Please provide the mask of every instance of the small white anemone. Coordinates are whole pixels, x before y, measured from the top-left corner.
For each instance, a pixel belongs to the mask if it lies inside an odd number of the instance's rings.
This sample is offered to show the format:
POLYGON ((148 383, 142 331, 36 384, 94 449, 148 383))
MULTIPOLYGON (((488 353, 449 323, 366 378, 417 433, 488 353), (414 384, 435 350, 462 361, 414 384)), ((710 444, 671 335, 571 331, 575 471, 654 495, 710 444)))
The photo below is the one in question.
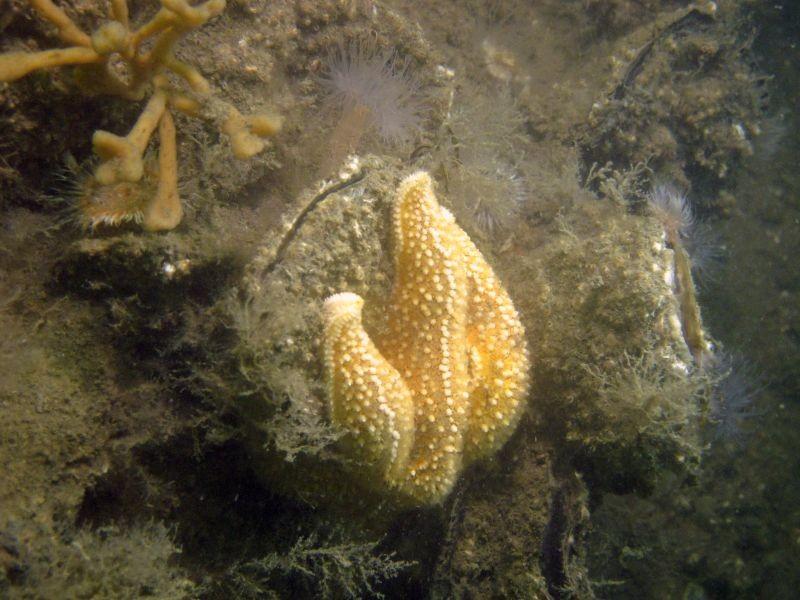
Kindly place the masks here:
POLYGON ((467 221, 471 220, 476 227, 478 233, 488 239, 493 239, 497 241, 509 231, 521 215, 521 210, 528 201, 529 193, 525 180, 513 166, 498 160, 485 164, 478 164, 470 161, 462 165, 455 173, 451 183, 454 197, 459 204, 456 209, 461 209, 461 216, 467 221))
POLYGON ((344 115, 352 111, 366 109, 367 124, 386 142, 402 142, 412 138, 422 122, 423 107, 419 97, 419 84, 410 72, 408 59, 401 59, 395 51, 376 48, 373 42, 353 41, 347 46, 341 45, 331 53, 327 61, 327 69, 319 80, 329 93, 327 102, 344 115))
POLYGON ((656 217, 660 220, 669 239, 675 239, 678 235, 688 236, 695 221, 689 200, 686 195, 678 190, 674 186, 667 184, 656 185, 648 197, 648 203, 656 217))
POLYGON ((720 353, 712 364, 717 381, 709 400, 710 417, 714 427, 714 438, 727 440, 736 443, 741 443, 748 433, 748 428, 744 425, 765 414, 764 410, 759 406, 759 399, 767 389, 767 383, 757 369, 741 355, 720 353))
POLYGON ((692 228, 689 236, 686 241, 686 248, 691 260, 692 273, 696 283, 703 286, 715 280, 726 256, 726 248, 720 233, 709 223, 696 223, 692 228))

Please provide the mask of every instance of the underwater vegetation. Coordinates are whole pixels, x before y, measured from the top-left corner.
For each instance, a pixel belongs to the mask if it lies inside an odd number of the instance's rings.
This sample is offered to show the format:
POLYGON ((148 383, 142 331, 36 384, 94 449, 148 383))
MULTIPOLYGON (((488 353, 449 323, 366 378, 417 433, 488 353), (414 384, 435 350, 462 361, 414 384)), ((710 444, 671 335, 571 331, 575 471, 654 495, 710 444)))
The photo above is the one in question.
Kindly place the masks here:
POLYGON ((383 597, 379 587, 382 582, 394 579, 401 572, 411 566, 408 562, 397 560, 392 554, 381 554, 376 551, 377 543, 357 543, 322 540, 313 535, 299 538, 286 554, 272 553, 262 558, 239 565, 230 573, 228 583, 224 592, 241 599, 258 598, 281 598, 292 592, 297 593, 298 587, 310 596, 324 598, 340 598, 383 597))
MULTIPOLYGON (((34 559, 17 555, 22 565, 14 578, 19 583, 24 581, 36 589, 37 596, 24 594, 24 588, 15 587, 5 588, 0 580, 0 590, 6 598, 108 598, 131 599, 145 597, 182 598, 196 592, 197 588, 182 571, 174 568, 168 561, 178 552, 172 533, 162 524, 151 523, 122 530, 116 527, 103 527, 95 531, 81 531, 64 545, 51 541, 41 548, 34 559)), ((8 538, 2 540, 4 552, 10 552, 9 556, 17 554, 14 542, 8 538)))
POLYGON ((528 277, 536 277, 542 287, 534 312, 531 298, 522 305, 526 330, 536 332, 536 342, 531 342, 532 380, 532 418, 546 428, 554 428, 574 452, 591 485, 643 489, 651 486, 659 466, 696 465, 701 448, 698 432, 700 409, 707 387, 706 377, 697 369, 683 332, 681 302, 674 286, 675 252, 664 244, 664 229, 658 221, 625 214, 626 209, 588 203, 575 206, 570 216, 551 224, 562 232, 537 254, 528 277))
MULTIPOLYGON (((626 355, 621 359, 618 372, 611 376, 599 370, 588 369, 597 382, 599 395, 598 407, 609 421, 614 423, 618 429, 614 432, 613 439, 633 443, 641 436, 663 437, 666 432, 672 431, 671 436, 678 446, 684 444, 685 434, 682 430, 696 423, 699 412, 698 404, 684 400, 702 394, 705 382, 698 379, 686 379, 679 370, 665 371, 649 351, 638 357, 626 355)), ((690 455, 693 450, 690 443, 686 449, 690 455)))
MULTIPOLYGON (((464 443, 463 453, 448 458, 453 466, 442 487, 417 503, 447 497, 461 467, 493 448, 511 436, 523 410, 530 416, 523 440, 534 430, 558 437, 577 454, 589 449, 597 466, 624 471, 635 463, 645 478, 655 477, 656 464, 693 464, 701 448, 695 434, 704 381, 692 375, 692 358, 681 331, 679 303, 668 277, 675 255, 664 243, 663 227, 656 221, 606 203, 575 202, 561 219, 545 220, 546 237, 519 239, 524 257, 513 270, 497 271, 514 301, 530 352, 532 393, 514 407, 502 397, 487 396, 480 410, 487 420, 456 431, 453 449, 464 443)), ((329 330, 346 321, 348 330, 366 332, 375 344, 367 353, 384 369, 376 351, 389 360, 392 342, 418 327, 393 325, 392 286, 387 273, 405 273, 394 261, 404 260, 406 243, 385 244, 396 234, 391 215, 396 212, 397 184, 407 175, 393 163, 369 156, 359 167, 367 174, 351 179, 314 207, 276 264, 274 245, 265 245, 247 269, 242 291, 226 308, 236 319, 240 369, 255 387, 238 401, 241 418, 255 427, 251 452, 259 461, 261 475, 274 486, 350 513, 354 506, 342 507, 336 490, 345 484, 359 486, 360 513, 352 518, 362 520, 375 503, 399 495, 390 486, 376 487, 404 469, 402 457, 419 441, 391 432, 409 419, 400 384, 408 368, 391 361, 382 385, 399 389, 397 394, 385 392, 367 376, 347 373, 360 353, 338 349, 339 357, 349 356, 352 363, 333 358, 338 385, 362 396, 354 401, 343 391, 330 395, 318 360, 327 354, 322 345, 339 344, 329 330), (291 467, 275 450, 273 431, 283 413, 303 417, 294 422, 301 451, 292 454, 291 467), (335 441, 315 425, 331 420, 348 434, 335 441), (327 326, 329 340, 319 339, 327 326), (386 248, 399 247, 399 255, 386 248)), ((425 425, 422 450, 448 446, 447 412, 425 425)), ((477 397, 515 380, 511 369, 496 376, 467 378, 478 384, 477 397)), ((478 374, 490 367, 477 343, 466 370, 478 374)), ((493 304, 479 301, 467 306, 467 325, 484 308, 493 304)), ((418 297, 418 305, 434 313, 438 292, 430 291, 431 301, 418 297)), ((514 336, 476 334, 470 339, 494 339, 497 344, 514 336)), ((424 348, 438 338, 433 329, 415 345, 424 348)), ((440 202, 459 202, 439 186, 440 202)), ((435 371, 425 383, 430 392, 436 382, 435 371)), ((398 283, 402 287, 415 281, 413 273, 398 283)), ((392 511, 384 503, 379 520, 392 511)), ((308 206, 307 196, 297 203, 308 206)), ((360 334, 353 340, 368 341, 360 334)))
MULTIPOLYGON (((753 150, 753 144, 761 130, 759 124, 762 114, 759 98, 763 76, 742 58, 750 51, 751 38, 740 36, 735 29, 726 27, 726 17, 735 7, 718 7, 714 2, 703 2, 662 14, 655 34, 652 27, 633 34, 631 60, 617 59, 614 80, 618 82, 608 97, 595 101, 584 127, 581 144, 587 162, 602 165, 611 162, 619 169, 628 169, 639 163, 648 164, 657 177, 675 182, 682 188, 702 187, 705 191, 697 210, 705 214, 724 211, 724 200, 718 192, 731 184, 731 173, 753 150)), ((615 13, 614 3, 594 2, 592 10, 615 13)))
POLYGON ((94 228, 99 225, 117 225, 129 221, 140 223, 147 231, 171 230, 180 223, 183 213, 179 197, 176 135, 172 112, 212 120, 229 139, 234 157, 246 160, 264 149, 266 138, 274 136, 281 129, 281 118, 266 114, 244 116, 233 106, 215 96, 209 83, 194 66, 175 58, 174 47, 187 33, 201 26, 224 10, 226 0, 210 0, 194 7, 185 0, 163 0, 161 8, 151 20, 137 28, 130 22, 128 5, 124 0, 110 3, 110 20, 101 23, 90 35, 81 30, 63 10, 48 0, 32 0, 31 7, 58 29, 58 37, 70 47, 36 52, 7 52, 0 55, 0 82, 14 81, 36 70, 62 66, 75 66, 75 83, 83 93, 112 95, 135 101, 148 97, 147 103, 128 135, 122 136, 103 130, 95 131, 92 140, 93 148, 100 161, 91 178, 87 178, 79 198, 80 220, 85 227, 94 228), (146 166, 145 153, 156 128, 159 136, 157 167, 146 166))
MULTIPOLYGON (((607 499, 653 495, 664 478, 677 480, 673 504, 688 513, 687 488, 700 482, 699 458, 728 451, 724 440, 749 436, 756 384, 736 381, 748 369, 720 366, 694 290, 721 245, 701 231, 716 225, 717 185, 702 185, 710 173, 736 172, 735 152, 713 145, 756 134, 750 120, 738 127, 735 93, 718 112, 699 90, 709 77, 727 90, 746 88, 742 55, 714 48, 731 23, 675 2, 433 1, 246 0, 195 25, 181 19, 222 3, 132 2, 124 38, 168 10, 172 24, 144 40, 128 65, 125 48, 88 67, 110 69, 124 79, 152 57, 140 100, 110 94, 87 100, 82 64, 54 73, 36 69, 14 84, 0 83, 0 111, 13 114, 11 153, 26 126, 41 132, 44 151, 18 143, 24 161, 38 158, 40 166, 24 171, 8 152, 9 162, 34 192, 47 194, 55 165, 66 149, 87 157, 92 130, 120 132, 141 118, 129 136, 109 139, 140 148, 141 174, 125 154, 87 164, 73 196, 89 236, 51 225, 59 216, 33 194, 12 196, 0 233, 0 319, 9 332, 0 349, 0 463, 6 473, 0 501, 11 520, 0 523, 0 593, 88 595, 221 598, 320 597, 488 598, 637 597, 627 568, 648 552, 657 567, 658 553, 636 538, 618 540, 607 560, 623 566, 603 572, 588 555, 587 539, 607 499), (226 136, 224 125, 234 105, 245 114, 276 105, 286 120, 281 146, 241 164, 230 160, 230 146, 269 145, 243 113, 245 137, 226 136), (179 169, 182 201, 170 195, 172 218, 214 195, 203 211, 168 236, 103 226, 128 220, 154 230, 143 209, 161 190, 176 190, 179 169), (203 96, 168 56, 184 61, 220 88, 203 96), (39 113, 77 107, 76 134, 39 113), (199 102, 196 115, 181 111, 183 97, 199 102), (17 536, 16 523, 42 523, 17 536), (693 126, 686 120, 693 107, 703 114, 693 126), (404 211, 399 197, 426 209, 404 211), (120 566, 127 551, 135 576, 120 566), (141 560, 140 540, 153 551, 141 560), (103 115, 99 126, 82 115, 103 115)), ((38 19, 23 0, 14 0, 11 26, 0 16, 3 50, 46 49, 52 20, 38 19)), ((122 2, 59 0, 61 9, 86 32, 122 13, 122 2)), ((692 536, 654 515, 621 513, 626 525, 686 540, 692 536)), ((724 582, 735 577, 736 561, 705 569, 710 548, 683 562, 724 582)), ((751 547, 745 534, 737 541, 744 561, 751 547)), ((695 588, 665 587, 673 598, 695 588)), ((701 495, 720 495, 704 482, 701 495)), ((771 441, 772 428, 754 434, 771 441)))

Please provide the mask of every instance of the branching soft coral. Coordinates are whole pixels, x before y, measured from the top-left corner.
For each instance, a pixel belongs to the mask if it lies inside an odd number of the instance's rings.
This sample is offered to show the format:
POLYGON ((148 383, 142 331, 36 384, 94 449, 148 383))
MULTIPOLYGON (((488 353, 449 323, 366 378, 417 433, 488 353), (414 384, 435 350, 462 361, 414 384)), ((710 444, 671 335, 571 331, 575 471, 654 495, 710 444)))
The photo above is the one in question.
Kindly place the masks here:
POLYGON ((161 0, 162 7, 152 19, 137 29, 131 27, 126 0, 109 0, 109 20, 103 23, 90 35, 82 31, 64 11, 48 0, 28 0, 42 18, 56 26, 59 38, 70 47, 33 52, 10 52, 0 55, 0 82, 14 81, 36 70, 67 65, 76 66, 76 80, 83 91, 118 96, 137 101, 149 96, 147 103, 136 123, 125 137, 98 129, 93 136, 93 148, 101 160, 89 185, 101 200, 83 199, 80 208, 83 222, 91 228, 101 224, 116 225, 126 221, 140 222, 147 231, 171 230, 181 222, 182 212, 177 185, 177 159, 173 111, 211 120, 229 137, 234 156, 239 159, 251 158, 265 147, 265 139, 280 131, 281 118, 267 114, 244 116, 233 106, 213 96, 209 82, 192 66, 174 57, 174 46, 184 36, 224 10, 226 0, 208 0, 192 7, 187 0, 161 0), (157 128, 160 142, 156 194, 123 194, 118 198, 114 191, 127 183, 139 183, 146 174, 144 155, 152 135, 157 128))

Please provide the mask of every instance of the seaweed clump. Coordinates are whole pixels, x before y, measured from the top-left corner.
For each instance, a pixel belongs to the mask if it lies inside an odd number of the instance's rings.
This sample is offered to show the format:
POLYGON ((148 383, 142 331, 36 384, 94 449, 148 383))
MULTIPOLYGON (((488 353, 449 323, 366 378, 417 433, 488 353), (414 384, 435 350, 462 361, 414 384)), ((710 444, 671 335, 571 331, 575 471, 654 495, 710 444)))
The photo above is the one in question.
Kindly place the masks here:
POLYGON ((617 492, 651 490, 661 468, 683 469, 697 464, 701 451, 699 421, 707 390, 707 377, 696 368, 681 327, 680 302, 672 283, 674 252, 663 243, 663 230, 652 220, 625 214, 622 208, 603 203, 579 204, 553 224, 559 230, 519 276, 538 281, 538 292, 529 298, 527 329, 537 336, 532 354, 533 372, 532 416, 586 477, 594 492, 610 488, 617 492))
POLYGON ((302 589, 302 597, 331 598, 358 598, 369 597, 382 598, 380 583, 396 578, 401 572, 410 567, 411 563, 396 559, 393 554, 379 553, 375 542, 358 543, 347 541, 321 540, 313 534, 298 539, 286 553, 270 553, 261 558, 249 561, 235 566, 226 577, 225 590, 228 594, 233 593, 238 598, 281 598, 290 595, 296 596, 302 589))
MULTIPOLYGON (((663 228, 653 219, 627 214, 623 208, 609 203, 574 203, 550 222, 544 235, 520 236, 514 247, 525 258, 504 272, 502 260, 496 261, 522 316, 532 354, 530 415, 537 429, 601 487, 625 477, 618 487, 648 489, 662 466, 681 468, 696 464, 700 451, 698 424, 706 384, 681 330, 680 301, 671 282, 675 252, 664 243, 663 228)), ((321 307, 325 297, 344 289, 365 297, 364 327, 378 335, 386 329, 385 317, 369 307, 382 306, 389 293, 390 254, 386 252, 390 203, 399 174, 391 164, 372 159, 361 165, 370 171, 317 203, 301 227, 293 228, 292 242, 262 249, 247 269, 242 288, 227 307, 238 336, 235 352, 247 389, 231 400, 251 431, 251 449, 260 475, 273 487, 364 517, 375 500, 374 484, 363 466, 339 453, 335 429, 330 426, 321 366, 321 307), (363 493, 343 503, 337 492, 345 481, 349 486, 363 484, 363 493), (297 451, 276 452, 280 438, 300 441, 297 451)), ((379 527, 380 517, 369 525, 379 527)))
MULTIPOLYGON (((145 597, 170 598, 190 597, 196 586, 169 563, 170 559, 178 552, 166 527, 160 524, 147 524, 124 532, 114 527, 106 527, 93 531, 80 530, 68 544, 51 541, 30 556, 23 551, 17 552, 20 561, 16 568, 16 575, 12 580, 0 579, 0 591, 8 598, 108 598, 129 599, 145 597), (30 594, 35 589, 35 597, 30 594)), ((4 540, 5 548, 11 547, 8 540, 4 540)))
POLYGON ((148 231, 170 230, 180 223, 183 213, 179 198, 176 135, 172 111, 213 121, 230 140, 233 155, 240 159, 250 158, 265 148, 265 138, 273 136, 280 130, 281 120, 274 115, 260 114, 245 117, 233 106, 215 97, 210 84, 195 67, 176 58, 173 49, 180 39, 225 10, 225 0, 210 0, 193 7, 185 0, 163 0, 161 8, 153 18, 138 28, 132 28, 127 3, 123 0, 110 3, 110 18, 89 34, 80 29, 64 11, 49 0, 32 0, 31 5, 42 18, 55 26, 59 37, 69 47, 31 52, 7 52, 0 55, 0 82, 12 82, 37 70, 63 66, 75 66, 75 83, 84 93, 115 96, 134 101, 149 97, 144 109, 128 134, 121 136, 102 130, 95 131, 92 140, 93 149, 101 161, 87 181, 79 200, 80 219, 85 226, 116 225, 129 221, 140 223, 148 231), (148 173, 144 154, 156 128, 160 144, 156 174, 148 173), (154 192, 140 193, 136 185, 144 180, 144 188, 154 186, 154 192))
MULTIPOLYGON (((359 505, 370 503, 369 494, 340 496, 342 482, 355 483, 342 475, 347 463, 338 453, 336 443, 343 433, 329 423, 321 359, 323 300, 340 289, 348 289, 372 300, 388 292, 388 260, 380 250, 388 233, 389 199, 393 194, 398 172, 372 157, 352 165, 357 170, 337 184, 301 195, 287 220, 283 238, 264 245, 247 268, 241 288, 226 301, 225 309, 237 340, 232 357, 237 365, 235 380, 219 389, 226 401, 242 416, 260 476, 269 482, 270 487, 297 493, 320 504, 331 502, 349 512, 360 513, 359 505), (352 256, 362 257, 355 265, 352 256)), ((376 316, 368 309, 366 319, 373 324, 376 316)))

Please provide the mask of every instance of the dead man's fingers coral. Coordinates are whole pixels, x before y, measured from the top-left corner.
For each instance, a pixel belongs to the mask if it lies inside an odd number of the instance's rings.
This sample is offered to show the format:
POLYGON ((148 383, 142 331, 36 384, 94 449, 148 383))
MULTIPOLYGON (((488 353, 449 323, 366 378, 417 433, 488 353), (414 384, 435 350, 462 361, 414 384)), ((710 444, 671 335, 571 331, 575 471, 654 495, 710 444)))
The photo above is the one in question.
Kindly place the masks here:
POLYGON ((107 20, 99 25, 91 35, 86 34, 52 0, 30 0, 31 6, 47 21, 56 27, 60 38, 72 47, 38 52, 14 52, 0 54, 0 81, 13 81, 39 69, 68 65, 75 66, 73 81, 83 92, 108 94, 139 102, 150 94, 144 109, 128 134, 123 136, 102 130, 95 131, 92 141, 94 151, 101 160, 90 183, 86 183, 78 204, 82 222, 91 228, 101 224, 112 225, 134 221, 153 231, 173 228, 180 222, 182 214, 177 189, 177 163, 174 124, 169 110, 174 109, 188 115, 213 121, 230 139, 234 156, 241 159, 250 158, 265 148, 265 139, 275 135, 281 128, 281 118, 265 114, 245 116, 229 104, 214 97, 210 84, 197 68, 176 58, 173 50, 181 38, 225 10, 225 0, 209 0, 193 5, 187 0, 161 0, 161 9, 139 29, 132 29, 126 0, 110 0, 107 20), (159 151, 157 193, 151 196, 155 175, 145 172, 144 156, 156 126, 160 129, 161 147, 159 151), (167 76, 174 73, 179 80, 167 76))
POLYGON ((159 128, 158 185, 156 193, 144 209, 142 225, 147 231, 162 231, 174 229, 181 221, 183 213, 178 190, 177 155, 175 127, 170 111, 165 111, 161 118, 159 128))
POLYGON ((353 443, 353 451, 359 459, 376 467, 381 475, 391 482, 398 481, 404 476, 414 438, 414 410, 409 390, 397 370, 388 363, 375 346, 363 328, 361 317, 363 299, 352 293, 341 293, 330 297, 324 302, 323 312, 325 324, 325 360, 331 416, 335 423, 347 430, 353 443))
POLYGON ((112 19, 122 24, 128 30, 130 26, 129 21, 129 12, 127 4, 127 0, 110 0, 110 10, 112 19))
POLYGON ((142 178, 143 170, 143 163, 142 156, 147 147, 150 138, 165 111, 167 98, 163 91, 158 90, 151 97, 136 123, 127 136, 123 137, 98 129, 93 136, 93 147, 95 152, 103 161, 95 171, 95 178, 99 184, 107 185, 120 181, 135 182, 142 178))
POLYGON ((281 130, 282 120, 278 117, 266 115, 257 115, 246 117, 233 107, 229 107, 227 116, 222 125, 222 132, 229 137, 234 158, 243 159, 250 158, 265 148, 264 139, 275 135, 281 130))
POLYGON ((126 26, 118 21, 110 21, 103 24, 92 34, 91 38, 92 48, 100 55, 107 56, 115 52, 130 56, 132 53, 130 33, 126 26))
POLYGON ((57 27, 59 38, 74 47, 48 50, 37 52, 11 52, 0 55, 0 81, 5 82, 14 81, 36 70, 60 66, 93 63, 102 61, 103 57, 92 48, 91 38, 76 25, 65 12, 48 0, 30 0, 30 4, 45 19, 57 27))
POLYGON ((0 82, 11 82, 21 78, 36 70, 60 66, 93 63, 101 61, 103 57, 91 48, 83 47, 74 47, 70 48, 46 50, 32 53, 20 52, 11 52, 0 55, 0 82))
POLYGON ((187 82, 194 92, 203 95, 209 94, 211 90, 211 86, 204 76, 193 66, 177 59, 171 53, 163 58, 163 63, 166 68, 182 78, 187 82))
POLYGON ((169 28, 186 29, 193 29, 201 26, 211 18, 221 13, 225 8, 226 4, 225 0, 210 0, 197 6, 193 7, 184 0, 161 0, 162 7, 151 20, 140 27, 134 32, 132 38, 134 44, 137 48, 140 42, 169 28))
POLYGON ((30 5, 47 21, 53 24, 57 27, 59 36, 64 42, 77 46, 90 46, 91 42, 89 36, 85 33, 70 19, 66 13, 55 5, 49 0, 29 0, 30 5))
MULTIPOLYGON (((440 502, 450 492, 464 463, 488 455, 505 442, 514 430, 524 409, 528 386, 528 356, 523 327, 508 295, 474 244, 436 199, 429 174, 420 171, 403 180, 398 191, 392 217, 395 254, 395 282, 387 311, 388 333, 375 341, 377 355, 395 369, 408 391, 414 412, 413 429, 413 444, 402 478, 391 482, 419 503, 440 502)), ((325 362, 329 378, 337 376, 358 386, 358 393, 345 393, 345 387, 329 387, 329 398, 333 421, 350 432, 372 456, 382 456, 388 450, 381 438, 364 434, 350 417, 361 411, 380 411, 374 399, 389 398, 382 391, 398 384, 377 370, 364 377, 364 363, 352 363, 353 350, 326 343, 325 362)), ((350 299, 350 328, 352 340, 372 344, 360 324, 361 299, 351 294, 339 294, 326 301, 326 314, 343 299, 350 299)))
POLYGON ((209 0, 195 6, 190 5, 186 0, 160 0, 163 7, 179 15, 186 26, 194 28, 198 27, 211 18, 221 13, 225 8, 226 4, 226 0, 209 0))

